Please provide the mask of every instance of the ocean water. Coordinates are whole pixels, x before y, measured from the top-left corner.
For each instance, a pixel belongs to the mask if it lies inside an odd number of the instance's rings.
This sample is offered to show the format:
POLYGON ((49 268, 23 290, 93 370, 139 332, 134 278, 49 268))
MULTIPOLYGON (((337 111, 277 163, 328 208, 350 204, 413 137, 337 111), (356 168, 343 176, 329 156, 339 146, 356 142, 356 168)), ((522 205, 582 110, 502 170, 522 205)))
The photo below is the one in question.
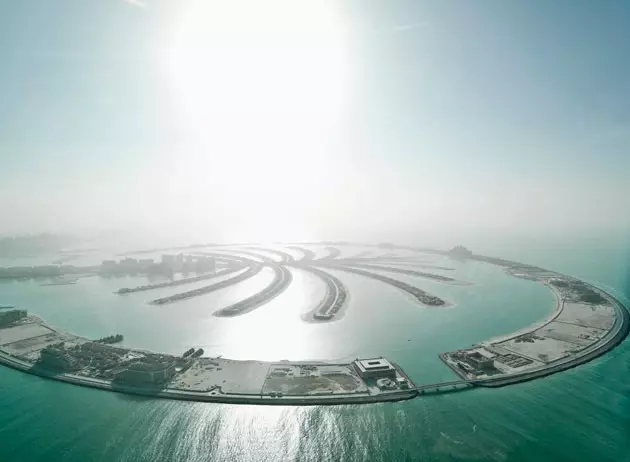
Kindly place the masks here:
MULTIPOLYGON (((220 405, 139 398, 67 385, 0 367, 0 461, 215 461, 231 460, 272 461, 384 461, 531 460, 630 461, 630 344, 626 341, 612 352, 590 363, 550 377, 500 389, 480 389, 401 402, 357 406, 285 407, 220 405)), ((416 383, 428 383, 455 377, 436 354, 519 329, 544 317, 553 309, 554 299, 545 287, 504 275, 497 267, 475 263, 460 263, 451 276, 473 282, 475 286, 450 286, 412 279, 421 286, 453 303, 449 309, 421 308, 397 290, 352 274, 334 272, 346 283, 351 293, 348 309, 338 322, 317 325, 301 322, 300 314, 313 308, 325 287, 304 271, 295 271, 291 288, 264 307, 240 318, 214 318, 213 310, 255 292, 267 283, 271 275, 263 273, 239 286, 177 304, 155 307, 144 302, 162 295, 159 290, 122 297, 112 295, 115 288, 143 283, 143 278, 106 279, 88 278, 73 286, 42 287, 33 282, 0 283, 0 303, 11 301, 70 331, 91 337, 121 332, 129 346, 179 353, 193 345, 203 347, 209 353, 244 359, 349 359, 359 356, 383 355, 399 363, 416 383)), ((616 296, 629 298, 627 248, 609 243, 605 245, 508 246, 491 254, 535 264, 588 279, 609 288, 616 296)))

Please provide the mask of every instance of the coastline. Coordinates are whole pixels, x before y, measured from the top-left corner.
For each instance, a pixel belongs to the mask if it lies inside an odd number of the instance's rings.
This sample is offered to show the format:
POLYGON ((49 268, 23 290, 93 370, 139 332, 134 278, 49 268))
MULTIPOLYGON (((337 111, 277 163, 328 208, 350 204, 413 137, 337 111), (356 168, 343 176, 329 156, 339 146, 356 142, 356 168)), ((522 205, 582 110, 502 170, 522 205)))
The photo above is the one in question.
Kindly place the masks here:
POLYGON ((547 317, 540 321, 533 323, 528 326, 508 334, 497 336, 481 342, 481 345, 485 345, 505 341, 518 336, 526 334, 543 327, 554 321, 562 312, 564 305, 560 292, 550 284, 541 283, 551 290, 556 300, 555 308, 547 317))
MULTIPOLYGON (((536 267, 529 267, 513 261, 508 265, 500 264, 508 274, 541 283, 549 288, 556 298, 556 309, 543 320, 509 334, 492 338, 470 348, 453 352, 444 352, 439 355, 441 360, 447 365, 461 378, 480 386, 494 388, 524 382, 551 375, 586 363, 601 356, 619 345, 630 333, 630 313, 627 307, 611 294, 592 284, 570 276, 536 267), (540 366, 523 367, 520 371, 516 369, 493 376, 488 376, 478 379, 472 379, 469 373, 457 366, 459 361, 452 359, 473 352, 480 353, 488 358, 500 358, 504 355, 509 356, 520 356, 530 363, 537 360, 520 351, 502 345, 522 341, 534 343, 539 340, 545 340, 545 335, 541 338, 538 333, 547 329, 553 333, 552 323, 566 324, 578 329, 603 330, 599 326, 583 325, 583 321, 559 320, 567 303, 576 306, 591 306, 594 311, 598 308, 612 307, 613 314, 613 323, 601 336, 591 343, 585 345, 582 343, 576 344, 570 352, 561 353, 557 359, 544 360, 540 366), (595 305, 587 305, 583 302, 566 299, 567 295, 551 282, 555 280, 563 284, 570 283, 578 284, 583 288, 599 295, 605 301, 595 305)), ((583 334, 578 337, 584 341, 590 337, 583 334)), ((564 338, 565 343, 571 341, 564 338)), ((558 339, 553 335, 552 339, 558 339)))
POLYGON ((619 300, 607 293, 598 289, 607 296, 615 300, 614 306, 618 311, 618 320, 614 333, 609 332, 605 341, 590 346, 583 349, 578 357, 568 358, 559 361, 549 366, 538 369, 500 378, 481 381, 476 382, 477 385, 486 387, 495 388, 528 381, 548 376, 560 372, 580 366, 600 357, 613 349, 626 339, 630 332, 630 313, 627 308, 619 300))
POLYGON ((112 386, 109 382, 68 374, 57 374, 41 369, 34 368, 29 364, 18 360, 0 351, 0 363, 4 366, 43 378, 79 386, 151 398, 173 399, 174 400, 229 404, 272 405, 310 405, 331 405, 364 404, 383 402, 401 401, 411 399, 417 396, 417 392, 413 389, 379 394, 380 395, 351 395, 319 396, 275 397, 259 395, 227 395, 189 392, 164 389, 160 390, 127 386, 112 386))
MULTIPOLYGON (((0 363, 17 370, 50 379, 92 388, 157 398, 237 404, 305 405, 359 404, 410 399, 426 393, 443 393, 476 387, 500 387, 544 377, 588 362, 608 352, 624 340, 630 332, 630 314, 626 306, 606 291, 585 281, 540 268, 502 260, 500 265, 510 275, 527 279, 546 285, 556 297, 556 308, 545 319, 512 333, 487 340, 473 348, 485 347, 501 350, 506 348, 496 345, 534 334, 554 322, 562 315, 566 305, 562 290, 552 284, 553 280, 574 283, 597 293, 604 299, 599 305, 612 308, 614 321, 610 328, 593 342, 539 366, 535 363, 526 369, 499 374, 493 377, 472 378, 458 371, 449 361, 448 352, 440 354, 441 358, 462 380, 414 386, 402 369, 396 365, 397 374, 409 380, 411 386, 405 389, 370 391, 367 387, 351 392, 318 390, 302 394, 291 394, 263 391, 275 368, 299 368, 307 366, 350 368, 351 364, 295 361, 270 362, 252 361, 238 361, 215 358, 199 358, 199 364, 212 364, 236 370, 235 380, 247 381, 249 376, 243 374, 252 362, 267 368, 256 391, 252 391, 252 383, 246 383, 247 392, 233 391, 224 391, 222 386, 217 385, 196 389, 169 388, 169 382, 159 387, 145 387, 119 384, 89 376, 84 372, 80 375, 40 368, 35 360, 29 361, 15 355, 5 348, 6 343, 0 347, 0 363)), ((31 315, 31 322, 47 328, 61 337, 66 336, 75 342, 95 343, 88 339, 64 331, 49 325, 42 319, 31 315)), ((344 316, 345 304, 331 320, 312 320, 307 322, 331 322, 344 316)), ((329 297, 329 291, 315 309, 303 314, 302 318, 312 316, 329 297)), ((160 354, 137 349, 119 348, 130 352, 151 355, 160 354)), ((481 257, 488 264, 497 264, 487 257, 481 257)), ((527 357, 527 353, 509 353, 527 357)), ((178 358, 171 355, 160 355, 166 358, 178 358)), ((207 373, 211 378, 213 373, 207 373)))

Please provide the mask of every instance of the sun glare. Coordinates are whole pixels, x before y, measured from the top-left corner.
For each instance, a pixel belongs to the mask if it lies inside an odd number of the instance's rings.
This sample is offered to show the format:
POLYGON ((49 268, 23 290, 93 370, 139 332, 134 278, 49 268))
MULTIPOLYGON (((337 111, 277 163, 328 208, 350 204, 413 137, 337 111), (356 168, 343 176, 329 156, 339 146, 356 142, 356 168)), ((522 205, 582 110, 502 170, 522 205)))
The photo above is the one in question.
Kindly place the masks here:
POLYGON ((329 3, 284 0, 252 1, 239 0, 221 1, 193 0, 177 21, 171 53, 168 59, 174 85, 191 116, 201 120, 211 115, 211 121, 221 123, 256 118, 253 130, 263 126, 268 129, 275 124, 303 125, 320 124, 333 118, 341 108, 346 59, 343 32, 335 9, 329 3))
POLYGON ((183 143, 202 153, 204 170, 223 172, 223 181, 232 194, 226 194, 227 206, 238 206, 244 215, 268 216, 263 232, 269 234, 270 218, 284 215, 283 226, 287 226, 286 208, 295 209, 299 200, 314 206, 325 185, 321 174, 331 166, 323 148, 332 130, 343 115, 347 62, 344 29, 335 3, 322 1, 268 0, 226 0, 222 1, 192 0, 177 19, 164 64, 171 85, 183 143), (239 186, 230 188, 228 182, 239 186), (276 195, 284 188, 283 196, 276 195))

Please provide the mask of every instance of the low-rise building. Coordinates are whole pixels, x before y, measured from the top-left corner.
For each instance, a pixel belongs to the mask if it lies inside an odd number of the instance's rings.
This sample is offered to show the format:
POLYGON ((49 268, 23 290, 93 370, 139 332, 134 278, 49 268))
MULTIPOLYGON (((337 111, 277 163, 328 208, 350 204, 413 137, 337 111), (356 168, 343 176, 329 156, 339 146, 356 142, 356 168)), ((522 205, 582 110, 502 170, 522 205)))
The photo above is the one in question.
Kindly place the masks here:
POLYGON ((494 360, 483 355, 478 352, 473 352, 466 355, 466 361, 471 365, 476 368, 480 370, 489 370, 494 369, 494 360))
POLYGON ((384 358, 375 358, 373 359, 355 360, 353 363, 355 369, 361 378, 366 379, 372 379, 387 378, 396 379, 396 370, 389 361, 384 358))
POLYGON ((377 379, 377 384, 378 388, 382 391, 393 390, 397 389, 397 383, 393 380, 389 378, 385 377, 386 378, 381 378, 377 379))

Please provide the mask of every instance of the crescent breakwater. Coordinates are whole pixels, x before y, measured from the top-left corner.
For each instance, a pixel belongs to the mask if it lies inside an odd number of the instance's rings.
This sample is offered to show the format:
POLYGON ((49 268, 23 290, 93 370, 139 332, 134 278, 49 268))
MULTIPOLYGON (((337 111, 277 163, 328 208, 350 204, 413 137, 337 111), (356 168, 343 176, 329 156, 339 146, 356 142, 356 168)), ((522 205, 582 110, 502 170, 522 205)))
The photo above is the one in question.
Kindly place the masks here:
POLYGON ((550 288, 556 299, 556 309, 545 319, 531 326, 508 335, 486 341, 468 348, 442 353, 439 357, 462 379, 478 386, 497 387, 518 383, 543 377, 575 367, 590 361, 608 352, 624 340, 630 331, 630 315, 627 307, 615 297, 602 289, 577 278, 534 266, 497 258, 471 254, 465 258, 501 266, 509 275, 545 285, 550 288))
MULTIPOLYGON (((230 403, 300 405, 319 404, 352 404, 409 399, 417 396, 485 387, 500 387, 547 376, 592 360, 606 353, 625 339, 630 329, 630 315, 622 302, 604 290, 585 281, 538 267, 490 257, 468 255, 469 259, 502 266, 511 276, 546 285, 556 297, 556 308, 546 319, 512 334, 482 342, 469 348, 442 353, 439 358, 458 375, 458 379, 437 383, 417 384, 396 364, 383 358, 358 359, 349 363, 293 361, 238 361, 222 358, 175 356, 96 342, 61 330, 21 309, 0 310, 0 363, 25 372, 64 382, 111 391, 171 399, 230 403)), ((225 308, 228 317, 257 308, 264 300, 279 293, 290 283, 291 271, 276 262, 274 282, 260 293, 246 300, 246 304, 225 308)), ((315 311, 325 315, 330 314, 331 300, 339 297, 340 280, 322 270, 309 268, 327 281, 327 294, 315 311)), ((330 269, 353 272, 380 280, 382 276, 365 271, 334 266, 330 269)), ((256 263, 244 272, 259 270, 266 265, 256 263)), ((392 278, 384 277, 386 284, 392 278)), ((299 261, 292 266, 300 267, 299 261)))

